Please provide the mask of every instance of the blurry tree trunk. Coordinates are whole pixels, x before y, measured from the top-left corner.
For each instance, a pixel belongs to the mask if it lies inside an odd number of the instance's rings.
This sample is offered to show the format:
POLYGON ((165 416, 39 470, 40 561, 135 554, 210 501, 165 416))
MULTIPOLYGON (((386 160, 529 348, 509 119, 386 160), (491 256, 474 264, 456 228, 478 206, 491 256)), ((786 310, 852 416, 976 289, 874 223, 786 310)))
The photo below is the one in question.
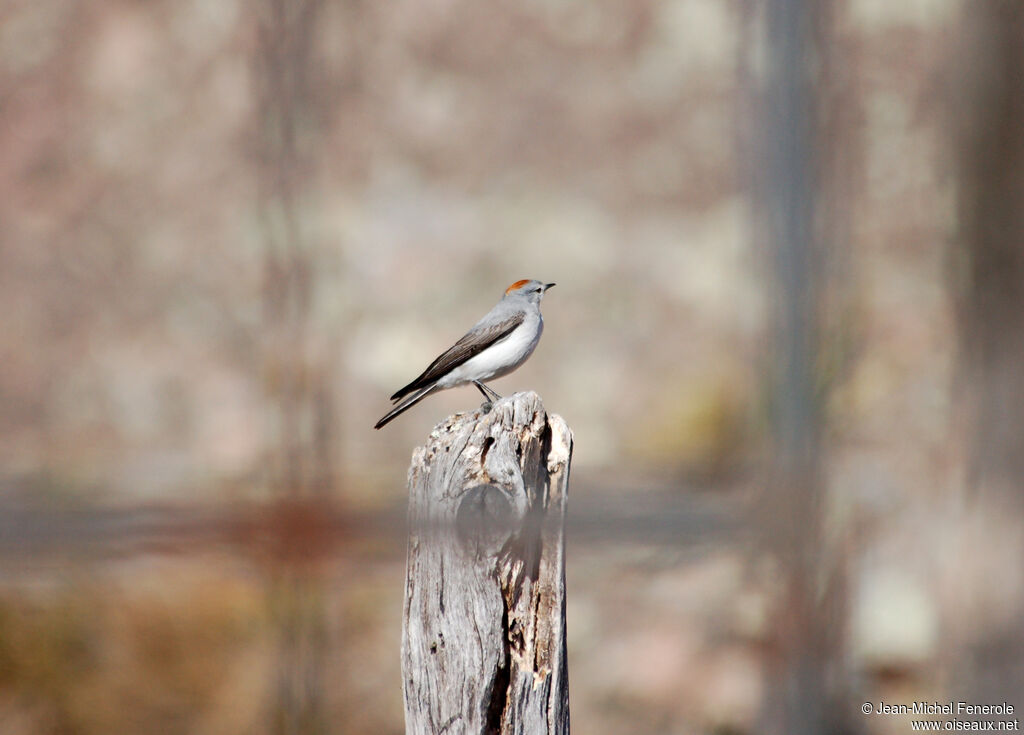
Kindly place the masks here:
POLYGON ((815 0, 772 0, 765 6, 768 57, 763 126, 764 166, 759 178, 759 202, 774 266, 774 464, 765 499, 767 547, 780 562, 782 593, 773 631, 777 656, 769 662, 765 731, 782 735, 815 735, 833 731, 826 687, 833 646, 822 598, 821 547, 822 472, 820 458, 822 423, 820 380, 814 369, 818 352, 822 265, 817 214, 819 124, 817 91, 821 81, 823 45, 819 41, 821 19, 827 18, 828 4, 815 0))
POLYGON ((330 488, 332 455, 318 449, 337 443, 336 437, 323 435, 334 428, 332 394, 322 374, 311 365, 307 335, 315 284, 312 258, 303 232, 301 212, 310 195, 309 184, 315 163, 314 141, 320 140, 316 130, 316 93, 312 86, 315 31, 322 0, 263 0, 255 6, 259 15, 257 53, 254 73, 259 110, 256 154, 259 165, 259 215, 264 248, 264 289, 263 293, 265 389, 278 408, 274 430, 275 451, 270 453, 271 485, 290 496, 322 495, 330 488))
POLYGON ((468 413, 449 418, 414 455, 409 474, 410 531, 403 626, 402 658, 407 734, 432 735, 440 733, 550 735, 569 732, 565 607, 564 520, 573 435, 560 417, 547 414, 535 392, 518 393, 495 404, 490 414, 468 413))
MULTIPOLYGON (((276 525, 286 528, 302 515, 301 504, 330 493, 334 475, 335 412, 328 371, 313 369, 307 336, 316 275, 302 226, 302 205, 308 198, 316 142, 314 73, 315 35, 322 0, 261 0, 251 7, 257 18, 257 41, 253 75, 258 111, 254 150, 258 162, 259 216, 264 249, 263 312, 263 350, 264 390, 275 408, 266 457, 270 489, 278 498, 276 525)), ((274 735, 317 735, 328 731, 324 700, 324 670, 327 630, 324 606, 324 583, 314 569, 291 557, 272 560, 267 596, 278 645, 269 717, 274 735)))
POLYGON ((972 460, 975 478, 991 485, 995 484, 1015 500, 1024 500, 1020 492, 1024 477, 1024 4, 995 0, 971 6, 965 15, 969 31, 968 52, 960 57, 968 60, 965 103, 959 107, 962 112, 960 211, 967 253, 968 285, 963 314, 966 367, 978 388, 972 460))
MULTIPOLYGON (((959 204, 966 263, 966 287, 961 312, 963 371, 972 389, 970 484, 974 502, 984 511, 1014 520, 1019 530, 1024 523, 1024 283, 1024 5, 1018 2, 993 0, 965 7, 966 52, 955 56, 962 73, 959 105, 959 204)), ((1018 610, 1016 621, 986 630, 971 646, 966 686, 988 701, 1013 701, 1024 689, 1024 610, 1018 610)), ((1009 558, 1005 574, 1017 577, 999 581, 1011 588, 1020 583, 1020 565, 1009 558)))

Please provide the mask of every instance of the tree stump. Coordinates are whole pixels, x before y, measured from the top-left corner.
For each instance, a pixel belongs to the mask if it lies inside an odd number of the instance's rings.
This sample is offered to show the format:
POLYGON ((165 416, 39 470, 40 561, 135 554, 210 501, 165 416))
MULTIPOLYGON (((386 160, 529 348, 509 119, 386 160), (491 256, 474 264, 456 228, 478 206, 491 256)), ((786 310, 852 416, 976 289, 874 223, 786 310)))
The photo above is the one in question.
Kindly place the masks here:
POLYGON ((433 430, 426 445, 414 451, 408 479, 410 531, 403 626, 402 657, 407 735, 471 734, 537 735, 569 732, 568 681, 566 654, 564 523, 573 435, 560 416, 547 414, 538 395, 527 391, 497 401, 489 413, 478 411, 451 416, 433 430))

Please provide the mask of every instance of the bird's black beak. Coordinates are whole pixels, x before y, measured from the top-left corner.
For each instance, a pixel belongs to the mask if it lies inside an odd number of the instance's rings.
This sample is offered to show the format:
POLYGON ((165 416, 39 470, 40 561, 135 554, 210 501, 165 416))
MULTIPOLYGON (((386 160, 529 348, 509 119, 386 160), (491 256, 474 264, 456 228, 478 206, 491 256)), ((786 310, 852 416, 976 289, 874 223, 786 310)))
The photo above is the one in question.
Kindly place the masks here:
POLYGON ((549 283, 544 285, 544 289, 545 291, 558 284, 554 283, 549 283))

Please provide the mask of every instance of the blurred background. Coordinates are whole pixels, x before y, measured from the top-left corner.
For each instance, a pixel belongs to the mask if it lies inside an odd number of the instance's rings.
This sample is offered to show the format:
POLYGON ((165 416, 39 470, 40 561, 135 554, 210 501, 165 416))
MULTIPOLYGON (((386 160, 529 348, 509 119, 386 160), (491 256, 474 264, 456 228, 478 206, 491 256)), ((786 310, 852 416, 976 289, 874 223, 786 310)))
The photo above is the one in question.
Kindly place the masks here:
POLYGON ((910 718, 862 715, 862 702, 960 701, 1024 705, 1024 74, 1024 5, 994 0, 574 0, 511 2, 5 0, 0 14, 0 734, 185 733, 403 733, 399 651, 405 551, 405 474, 411 452, 447 414, 479 406, 473 388, 433 396, 379 433, 369 428, 391 405, 386 401, 522 277, 558 282, 545 301, 546 334, 529 364, 493 385, 502 394, 534 389, 575 431, 567 558, 571 716, 577 733, 904 733, 910 718))

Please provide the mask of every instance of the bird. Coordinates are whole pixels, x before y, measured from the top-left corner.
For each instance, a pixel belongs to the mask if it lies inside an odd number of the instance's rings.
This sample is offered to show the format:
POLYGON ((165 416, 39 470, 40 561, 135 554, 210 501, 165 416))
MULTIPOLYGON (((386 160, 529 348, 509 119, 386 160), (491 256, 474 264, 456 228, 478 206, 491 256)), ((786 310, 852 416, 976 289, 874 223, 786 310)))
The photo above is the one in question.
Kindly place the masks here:
POLYGON ((502 398, 483 382, 504 376, 521 366, 532 354, 541 337, 543 326, 540 304, 545 292, 557 284, 528 279, 513 282, 496 305, 451 347, 440 355, 415 379, 392 395, 391 401, 398 404, 375 424, 374 428, 378 430, 423 399, 438 391, 468 384, 474 384, 485 397, 484 410, 490 410, 491 402, 502 398))

